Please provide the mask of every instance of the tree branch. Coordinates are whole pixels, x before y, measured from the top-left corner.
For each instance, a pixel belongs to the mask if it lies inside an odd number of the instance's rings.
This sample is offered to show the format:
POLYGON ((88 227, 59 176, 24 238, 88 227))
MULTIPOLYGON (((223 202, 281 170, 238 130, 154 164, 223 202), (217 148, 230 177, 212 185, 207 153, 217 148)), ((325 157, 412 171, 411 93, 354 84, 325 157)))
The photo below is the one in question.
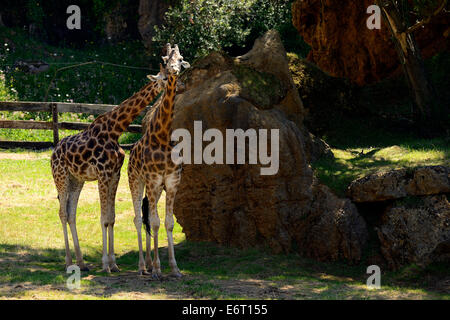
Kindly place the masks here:
POLYGON ((429 16, 425 19, 422 20, 418 22, 412 26, 406 29, 405 33, 411 33, 428 23, 432 20, 432 18, 439 14, 440 12, 444 10, 447 4, 448 0, 443 0, 440 6, 429 16))

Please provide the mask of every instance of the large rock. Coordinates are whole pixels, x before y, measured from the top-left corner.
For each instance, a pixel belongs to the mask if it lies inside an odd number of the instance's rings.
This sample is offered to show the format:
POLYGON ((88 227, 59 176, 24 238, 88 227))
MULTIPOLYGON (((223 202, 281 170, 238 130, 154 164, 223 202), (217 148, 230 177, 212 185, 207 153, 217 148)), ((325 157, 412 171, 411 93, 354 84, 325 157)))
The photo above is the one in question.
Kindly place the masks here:
POLYGON ((373 202, 397 199, 409 196, 431 195, 445 193, 450 193, 450 168, 443 166, 428 166, 411 169, 403 169, 377 173, 369 175, 360 179, 353 181, 348 188, 347 195, 355 202, 373 202))
POLYGON ((414 263, 421 266, 425 266, 430 263, 436 261, 448 261, 450 257, 450 205, 445 195, 437 195, 396 201, 384 214, 382 218, 382 225, 377 230, 381 246, 381 251, 390 268, 397 269, 402 266, 414 263))
MULTIPOLYGON (((399 61, 387 27, 383 21, 381 30, 369 30, 366 26, 366 22, 369 16, 366 12, 368 7, 374 4, 373 0, 354 1, 346 0, 296 0, 293 4, 293 23, 303 38, 312 47, 308 58, 322 69, 334 76, 347 78, 360 85, 371 83, 386 78, 399 69, 399 61)), ((439 19, 416 32, 418 43, 424 57, 428 58, 447 47, 447 42, 443 34, 448 28, 448 15, 439 19)))
POLYGON ((341 199, 334 195, 326 186, 314 184, 313 189, 313 198, 311 203, 303 215, 298 215, 294 217, 294 227, 295 233, 294 237, 299 251, 303 254, 321 261, 345 259, 349 261, 355 262, 359 261, 362 255, 362 250, 368 238, 367 228, 364 220, 359 214, 355 205, 349 199, 341 199))
POLYGON ((173 128, 185 128, 193 134, 194 120, 202 120, 203 131, 215 127, 225 135, 225 129, 279 129, 279 172, 274 175, 261 175, 260 169, 265 166, 258 164, 224 165, 184 164, 181 183, 176 198, 174 212, 188 240, 199 241, 211 241, 225 245, 245 247, 268 246, 276 253, 294 251, 322 260, 346 259, 353 262, 358 261, 367 237, 366 226, 353 205, 347 200, 338 199, 326 188, 314 183, 313 173, 308 163, 309 156, 305 153, 306 140, 310 139, 302 123, 304 109, 289 72, 285 51, 277 32, 271 31, 255 43, 254 48, 246 55, 235 58, 216 53, 198 62, 183 77, 187 91, 177 96, 173 128))

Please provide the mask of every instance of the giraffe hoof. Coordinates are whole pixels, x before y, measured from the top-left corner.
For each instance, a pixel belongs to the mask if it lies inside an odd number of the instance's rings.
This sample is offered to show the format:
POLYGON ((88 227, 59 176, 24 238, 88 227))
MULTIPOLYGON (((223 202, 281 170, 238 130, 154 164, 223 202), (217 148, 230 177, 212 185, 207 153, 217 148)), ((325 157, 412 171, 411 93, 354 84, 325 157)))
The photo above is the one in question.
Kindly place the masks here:
POLYGON ((139 270, 138 274, 141 276, 146 276, 151 274, 145 270, 139 270))
POLYGON ((110 267, 110 271, 113 272, 120 272, 120 270, 117 265, 114 264, 114 265, 110 267))
POLYGON ((182 272, 176 271, 174 272, 173 272, 170 274, 172 278, 173 277, 179 279, 183 277, 184 276, 180 273, 182 272))
POLYGON ((106 267, 102 269, 102 272, 110 274, 111 272, 110 268, 108 267, 106 267))
POLYGON ((155 280, 160 280, 162 279, 162 275, 161 273, 153 272, 152 274, 152 278, 155 280))

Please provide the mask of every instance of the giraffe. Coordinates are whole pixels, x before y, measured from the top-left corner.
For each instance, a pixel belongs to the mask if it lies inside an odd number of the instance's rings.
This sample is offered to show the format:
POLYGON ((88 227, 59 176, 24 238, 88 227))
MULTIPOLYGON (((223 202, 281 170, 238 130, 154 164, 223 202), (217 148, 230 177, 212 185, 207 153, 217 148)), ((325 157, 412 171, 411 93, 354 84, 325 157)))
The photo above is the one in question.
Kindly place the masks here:
POLYGON ((165 226, 168 240, 169 262, 173 276, 181 277, 175 258, 172 232, 174 225, 173 210, 174 200, 181 177, 181 165, 172 162, 171 153, 173 146, 171 139, 171 129, 176 91, 177 76, 182 66, 186 68, 190 67, 189 63, 184 61, 176 44, 173 50, 168 43, 167 56, 163 58, 167 63, 168 78, 164 94, 158 104, 148 116, 146 130, 143 136, 133 147, 130 153, 128 169, 129 184, 135 213, 134 222, 137 230, 139 250, 139 275, 147 275, 146 265, 152 268, 152 275, 155 279, 161 277, 160 261, 158 253, 158 234, 160 221, 157 210, 157 203, 164 187, 166 194, 166 205, 165 226), (146 228, 146 258, 144 263, 142 244, 142 226, 143 220, 146 228), (152 262, 151 253, 151 235, 152 231, 154 240, 154 256, 152 262), (142 200, 144 188, 147 196, 142 200), (143 212, 141 218, 141 207, 143 212))
POLYGON ((66 268, 73 263, 68 240, 67 224, 69 224, 73 240, 77 264, 82 271, 89 271, 88 267, 84 263, 79 244, 76 225, 76 210, 79 197, 85 181, 93 181, 98 180, 99 193, 101 206, 101 221, 103 248, 102 262, 103 272, 120 272, 115 260, 114 248, 115 198, 120 176, 120 171, 125 157, 125 153, 118 143, 118 138, 147 105, 151 103, 165 88, 165 71, 160 63, 160 73, 155 76, 147 76, 151 81, 143 87, 136 93, 108 112, 96 118, 87 129, 75 135, 64 138, 56 145, 52 153, 51 160, 52 173, 56 187, 60 204, 59 215, 62 224, 65 244, 65 262, 66 268), (107 251, 107 241, 109 246, 107 251))

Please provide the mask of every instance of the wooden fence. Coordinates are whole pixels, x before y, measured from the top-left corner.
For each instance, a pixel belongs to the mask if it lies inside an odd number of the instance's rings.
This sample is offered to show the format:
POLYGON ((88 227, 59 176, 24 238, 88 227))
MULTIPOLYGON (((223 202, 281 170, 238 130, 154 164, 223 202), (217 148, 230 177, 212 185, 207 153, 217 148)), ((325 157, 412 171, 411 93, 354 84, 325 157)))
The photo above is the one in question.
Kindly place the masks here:
MULTIPOLYGON (((0 140, 0 148, 13 148, 44 149, 53 147, 59 142, 59 129, 78 130, 85 130, 91 123, 71 122, 58 122, 58 113, 66 113, 64 112, 98 115, 102 114, 111 110, 116 105, 94 104, 64 103, 56 102, 0 102, 0 111, 13 111, 36 112, 51 112, 52 116, 52 121, 14 120, 0 120, 0 128, 23 129, 28 129, 53 130, 53 142, 11 141, 0 140)), ((142 128, 140 125, 131 125, 127 128, 127 132, 140 133, 142 128)), ((127 144, 121 146, 126 149, 130 149, 132 145, 127 144)))

